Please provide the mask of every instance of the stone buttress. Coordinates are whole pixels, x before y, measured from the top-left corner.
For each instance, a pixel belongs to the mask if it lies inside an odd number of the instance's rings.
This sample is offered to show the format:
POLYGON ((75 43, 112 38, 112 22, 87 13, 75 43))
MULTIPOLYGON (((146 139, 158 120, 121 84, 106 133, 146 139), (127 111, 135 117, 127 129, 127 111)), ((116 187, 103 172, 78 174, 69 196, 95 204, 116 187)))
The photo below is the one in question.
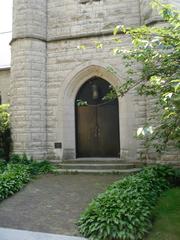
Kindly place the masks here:
POLYGON ((12 59, 10 91, 11 91, 11 120, 12 128, 13 148, 13 152, 18 153, 25 153, 29 156, 32 156, 37 159, 43 159, 46 155, 46 24, 46 0, 14 0, 13 13, 13 36, 11 44, 12 50, 12 59))

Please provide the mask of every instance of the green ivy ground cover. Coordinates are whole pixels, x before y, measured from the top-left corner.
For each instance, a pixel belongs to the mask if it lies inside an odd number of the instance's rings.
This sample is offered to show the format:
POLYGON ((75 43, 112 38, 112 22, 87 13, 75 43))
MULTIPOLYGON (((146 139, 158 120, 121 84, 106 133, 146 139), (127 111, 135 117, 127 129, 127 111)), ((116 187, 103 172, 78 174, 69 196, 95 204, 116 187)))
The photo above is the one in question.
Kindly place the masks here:
POLYGON ((152 227, 153 210, 161 193, 168 189, 175 178, 175 170, 167 166, 156 166, 146 168, 138 174, 124 178, 124 179, 116 182, 108 188, 105 192, 101 194, 94 200, 90 204, 83 214, 82 214, 78 223, 80 233, 89 239, 94 240, 138 240, 144 238, 152 227))

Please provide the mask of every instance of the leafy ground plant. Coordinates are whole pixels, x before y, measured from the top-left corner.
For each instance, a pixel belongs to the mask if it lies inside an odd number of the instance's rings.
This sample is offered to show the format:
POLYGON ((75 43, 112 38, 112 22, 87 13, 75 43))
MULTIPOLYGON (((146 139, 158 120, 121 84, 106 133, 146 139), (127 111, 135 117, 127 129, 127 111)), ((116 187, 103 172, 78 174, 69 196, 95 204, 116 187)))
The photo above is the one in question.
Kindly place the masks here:
POLYGON ((0 201, 12 195, 21 189, 30 179, 30 175, 29 171, 28 166, 27 166, 20 164, 8 164, 4 170, 4 172, 0 174, 0 201))
POLYGON ((25 184, 29 182, 31 178, 40 174, 45 174, 51 172, 53 172, 55 168, 52 164, 47 161, 43 161, 39 162, 28 158, 25 154, 23 155, 18 155, 16 154, 11 156, 10 161, 7 165, 6 161, 0 160, 0 201, 1 201, 12 195, 20 190, 25 184))
POLYGON ((17 164, 27 165, 29 170, 30 174, 36 176, 34 175, 44 174, 52 172, 56 169, 54 165, 47 161, 36 161, 31 158, 28 158, 26 154, 21 155, 17 154, 12 154, 10 158, 10 163, 15 164, 19 163, 17 164))
POLYGON ((1 104, 0 107, 0 157, 2 157, 6 159, 4 160, 9 160, 9 158, 11 147, 11 134, 10 130, 9 109, 9 104, 1 104))
POLYGON ((94 240, 137 240, 142 239, 148 233, 152 226, 152 213, 156 203, 161 193, 169 188, 175 175, 175 171, 171 168, 167 166, 156 166, 146 168, 141 172, 133 176, 129 176, 121 180, 116 182, 107 189, 107 191, 101 194, 94 200, 90 204, 83 214, 82 214, 78 223, 80 233, 89 239, 94 240))

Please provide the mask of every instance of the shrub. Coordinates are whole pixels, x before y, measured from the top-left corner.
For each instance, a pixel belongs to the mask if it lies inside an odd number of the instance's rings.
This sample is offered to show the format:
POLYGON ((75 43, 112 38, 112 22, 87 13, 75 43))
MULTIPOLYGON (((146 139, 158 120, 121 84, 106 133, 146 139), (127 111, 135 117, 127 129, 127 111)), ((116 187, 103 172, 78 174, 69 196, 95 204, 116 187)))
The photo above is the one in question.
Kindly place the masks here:
POLYGON ((14 154, 10 157, 10 161, 8 165, 6 161, 0 160, 0 201, 15 193, 21 189, 30 179, 30 178, 39 174, 43 174, 45 173, 52 172, 55 168, 52 164, 47 161, 38 162, 28 158, 25 154, 22 155, 14 154))
POLYGON ((28 158, 26 154, 21 154, 23 155, 19 154, 12 154, 10 157, 10 161, 11 163, 20 164, 26 164, 24 165, 32 163, 33 160, 30 158, 28 158))
POLYGON ((10 129, 9 112, 9 104, 3 104, 1 105, 0 106, 0 147, 1 157, 3 157, 7 160, 9 160, 9 156, 11 148, 11 134, 10 129))
POLYGON ((109 187, 105 192, 101 194, 94 200, 90 204, 83 214, 82 214, 78 223, 80 233, 92 240, 114 240, 118 239, 125 240, 135 240, 142 239, 151 227, 152 211, 160 194, 167 189, 170 185, 169 179, 174 175, 174 171, 171 167, 164 166, 147 167, 141 172, 135 175, 126 177, 122 180, 116 182, 109 187))
POLYGON ((23 164, 28 165, 28 168, 31 175, 46 174, 44 173, 54 172, 52 171, 56 168, 50 162, 46 161, 36 161, 31 158, 28 158, 26 154, 21 155, 19 154, 12 154, 10 158, 10 162, 14 164, 23 164))
POLYGON ((33 175, 44 174, 53 172, 55 168, 50 162, 46 161, 36 162, 38 161, 32 161, 29 166, 29 170, 32 176, 33 175))
POLYGON ((26 183, 30 180, 30 175, 27 166, 19 164, 9 164, 6 166, 6 170, 1 174, 0 175, 0 201, 15 193, 21 189, 24 185, 26 183))
POLYGON ((4 172, 6 168, 6 162, 4 160, 0 160, 0 174, 4 172))
POLYGON ((55 165, 54 167, 50 162, 46 161, 36 161, 31 158, 28 158, 26 154, 21 155, 19 154, 12 154, 10 158, 10 162, 13 164, 23 164, 28 166, 28 169, 31 175, 45 174, 51 172, 55 169, 55 165))
POLYGON ((178 168, 177 170, 176 168, 175 175, 173 178, 173 182, 172 180, 174 186, 179 186, 180 188, 180 169, 178 168))

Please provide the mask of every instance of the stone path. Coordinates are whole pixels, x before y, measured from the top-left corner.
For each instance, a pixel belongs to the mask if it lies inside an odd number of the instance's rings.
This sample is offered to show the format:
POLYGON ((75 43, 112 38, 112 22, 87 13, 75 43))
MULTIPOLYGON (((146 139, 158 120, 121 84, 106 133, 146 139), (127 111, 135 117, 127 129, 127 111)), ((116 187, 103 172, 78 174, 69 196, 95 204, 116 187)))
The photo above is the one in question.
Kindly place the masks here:
POLYGON ((42 176, 37 179, 35 179, 22 190, 10 198, 0 203, 0 227, 42 232, 75 236, 79 236, 76 225, 75 225, 80 214, 86 207, 89 202, 99 193, 105 190, 108 185, 121 177, 118 175, 94 175, 90 174, 64 175, 49 175, 51 174, 42 176))

